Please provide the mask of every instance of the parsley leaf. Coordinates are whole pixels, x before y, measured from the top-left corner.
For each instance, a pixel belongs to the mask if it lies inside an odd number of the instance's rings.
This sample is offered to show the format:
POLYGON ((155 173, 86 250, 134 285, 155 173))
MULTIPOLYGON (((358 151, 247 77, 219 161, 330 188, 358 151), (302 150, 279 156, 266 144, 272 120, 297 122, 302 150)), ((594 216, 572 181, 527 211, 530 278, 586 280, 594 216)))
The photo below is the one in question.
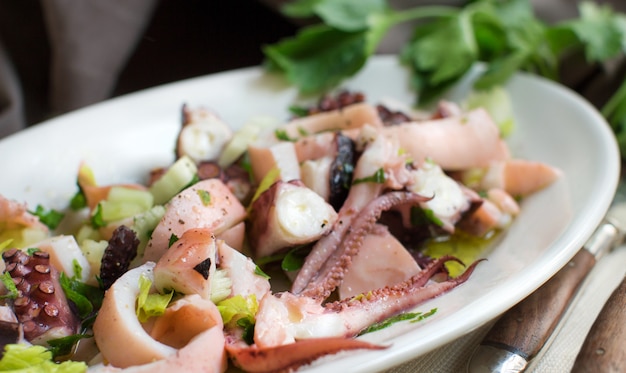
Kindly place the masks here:
POLYGON ((378 183, 383 184, 386 180, 386 176, 384 171, 383 168, 379 168, 373 175, 366 177, 358 179, 353 180, 352 185, 355 185, 360 183, 369 182, 378 183))
POLYGON ((58 211, 53 209, 47 210, 41 205, 37 205, 35 211, 30 211, 30 213, 38 217, 41 222, 46 225, 49 229, 54 230, 61 222, 65 215, 58 211))
POLYGON ((263 51, 273 67, 283 71, 290 82, 298 86, 303 93, 316 93, 333 87, 342 81, 345 77, 352 76, 363 67, 368 57, 365 52, 366 38, 366 31, 352 32, 345 32, 326 25, 316 25, 301 30, 295 38, 282 41, 277 44, 264 47, 263 51))
POLYGON ((0 274, 0 281, 4 286, 7 292, 3 295, 0 295, 0 299, 14 299, 18 297, 19 296, 19 292, 9 272, 5 272, 2 274, 0 274))

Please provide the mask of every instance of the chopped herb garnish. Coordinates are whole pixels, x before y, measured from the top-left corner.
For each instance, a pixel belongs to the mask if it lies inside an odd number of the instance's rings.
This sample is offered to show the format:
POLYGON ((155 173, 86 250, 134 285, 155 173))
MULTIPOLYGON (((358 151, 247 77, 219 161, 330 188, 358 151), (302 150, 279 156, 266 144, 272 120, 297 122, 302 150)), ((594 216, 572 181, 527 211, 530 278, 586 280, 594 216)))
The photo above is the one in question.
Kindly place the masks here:
POLYGON ((30 256, 31 256, 36 252, 40 251, 40 249, 38 248, 33 248, 35 247, 26 249, 26 253, 30 256))
POLYGON ((170 247, 176 242, 179 240, 179 237, 172 233, 169 239, 168 247, 170 247))
POLYGON ((61 222, 65 215, 58 211, 53 209, 47 210, 41 205, 37 205, 35 211, 30 211, 30 213, 38 217, 41 222, 46 225, 49 229, 54 230, 61 222))
POLYGON ((352 184, 355 185, 361 183, 368 182, 372 182, 381 184, 385 182, 386 178, 384 170, 380 167, 373 175, 366 177, 358 179, 353 180, 352 184))
POLYGON ((73 280, 74 279, 81 279, 82 277, 82 268, 77 259, 73 259, 72 264, 74 272, 73 280))
POLYGON ((92 227, 97 228, 105 227, 107 224, 104 220, 102 216, 102 209, 100 204, 98 204, 91 218, 91 223, 92 227))
POLYGON ((295 116, 298 117, 304 117, 309 115, 309 110, 305 107, 298 106, 294 105, 291 105, 288 110, 295 116))
POLYGON ((67 297, 76 307, 79 316, 83 319, 87 318, 100 308, 104 296, 104 292, 101 288, 89 285, 82 282, 75 278, 70 278, 62 272, 60 275, 59 280, 61 286, 67 297))
POLYGON ((300 246, 291 250, 286 254, 281 263, 281 268, 285 271, 294 271, 299 270, 302 266, 306 257, 310 251, 310 246, 300 246))
POLYGON ((6 289, 7 293, 3 295, 0 295, 0 299, 15 299, 19 296, 19 292, 9 272, 4 272, 4 273, 0 275, 0 280, 6 289))
POLYGON ((419 322, 430 316, 434 315, 438 309, 434 308, 429 311, 425 313, 419 312, 415 312, 403 313, 389 318, 379 323, 374 324, 360 332, 359 335, 361 335, 380 330, 398 322, 410 320, 411 323, 419 322))
POLYGON ((254 270, 255 275, 262 277, 269 280, 270 278, 270 276, 268 275, 257 265, 254 270))
POLYGON ((149 292, 152 285, 152 281, 144 275, 142 274, 139 280, 139 285, 140 291, 137 300, 136 313, 140 322, 146 322, 151 317, 162 315, 169 304, 174 294, 174 291, 164 294, 155 293, 151 294, 149 292))
POLYGON ((410 211, 410 215, 411 223, 416 226, 427 224, 434 224, 440 227, 443 226, 443 222, 435 215, 432 209, 425 209, 417 207, 412 207, 410 211))
POLYGON ((85 197, 84 193, 80 187, 79 186, 79 191, 77 191, 75 195, 71 198, 70 203, 70 208, 75 211, 79 210, 86 207, 87 205, 86 197, 85 197))
POLYGON ((237 320, 236 324, 241 327, 243 328, 243 330, 242 339, 249 345, 255 344, 254 343, 254 331, 255 323, 249 318, 242 318, 237 320))
POLYGON ((60 338, 48 340, 47 342, 51 348, 47 349, 52 352, 53 358, 68 356, 72 353, 72 350, 75 344, 80 340, 86 338, 90 338, 94 336, 90 334, 84 334, 75 334, 60 338))
POLYGON ((202 203, 204 206, 208 206, 211 202, 211 195, 208 191, 200 189, 196 191, 198 192, 197 193, 200 198, 202 203))
POLYGON ((258 302, 255 295, 252 294, 244 298, 242 295, 236 295, 226 299, 217 303, 217 306, 224 323, 225 327, 229 328, 240 327, 244 329, 244 339, 249 343, 253 342, 252 338, 254 330, 255 316, 258 310, 258 302))
POLYGON ((275 131, 275 135, 278 140, 285 141, 294 142, 298 139, 290 138, 285 129, 276 129, 275 131))

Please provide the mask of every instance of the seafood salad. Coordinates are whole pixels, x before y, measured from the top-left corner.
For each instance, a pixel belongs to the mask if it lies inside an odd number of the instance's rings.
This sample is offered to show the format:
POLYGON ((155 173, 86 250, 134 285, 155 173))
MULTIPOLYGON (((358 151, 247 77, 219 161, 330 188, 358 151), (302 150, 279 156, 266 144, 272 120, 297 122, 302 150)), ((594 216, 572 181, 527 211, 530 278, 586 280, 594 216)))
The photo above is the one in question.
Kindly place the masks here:
POLYGON ((415 307, 466 282, 483 260, 427 251, 430 243, 457 239, 484 246, 513 222, 520 209, 519 201, 558 180, 561 171, 544 163, 513 158, 504 139, 503 129, 486 109, 466 107, 444 100, 428 115, 369 102, 362 92, 339 91, 310 106, 292 108, 293 117, 286 122, 254 120, 235 131, 212 110, 183 105, 181 128, 174 140, 176 160, 165 168, 146 170, 146 183, 98 184, 95 170, 85 163, 77 164, 77 191, 64 212, 49 210, 44 206, 31 206, 0 195, 0 247, 1 251, 0 320, 3 353, 0 369, 14 369, 32 364, 80 372, 146 372, 164 371, 225 372, 231 365, 247 372, 290 372, 339 351, 387 348, 358 337, 394 322, 420 321, 436 313, 436 309, 415 313, 415 307))

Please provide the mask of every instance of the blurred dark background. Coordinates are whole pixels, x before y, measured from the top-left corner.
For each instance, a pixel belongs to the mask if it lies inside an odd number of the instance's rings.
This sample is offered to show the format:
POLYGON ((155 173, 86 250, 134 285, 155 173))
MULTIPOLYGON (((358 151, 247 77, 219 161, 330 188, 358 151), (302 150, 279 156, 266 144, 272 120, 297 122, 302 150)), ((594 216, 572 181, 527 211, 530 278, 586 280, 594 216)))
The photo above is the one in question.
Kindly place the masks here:
MULTIPOLYGON (((121 72, 112 95, 118 95, 165 83, 187 78, 221 71, 260 64, 263 59, 261 46, 295 33, 297 26, 279 14, 272 8, 256 0, 158 0, 144 34, 121 72)), ((0 39, 20 81, 27 124, 39 123, 50 115, 49 98, 51 50, 40 0, 0 0, 0 39)))

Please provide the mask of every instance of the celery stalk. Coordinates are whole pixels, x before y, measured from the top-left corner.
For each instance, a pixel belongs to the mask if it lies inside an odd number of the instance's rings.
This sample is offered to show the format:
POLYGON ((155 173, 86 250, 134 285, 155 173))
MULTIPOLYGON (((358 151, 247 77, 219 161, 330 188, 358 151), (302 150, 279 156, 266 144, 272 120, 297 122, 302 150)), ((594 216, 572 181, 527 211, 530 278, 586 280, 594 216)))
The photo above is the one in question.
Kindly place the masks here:
POLYGON ((154 197, 154 203, 158 205, 165 203, 193 182, 197 177, 197 167, 193 161, 185 155, 179 159, 167 170, 165 174, 150 187, 150 191, 154 197))

